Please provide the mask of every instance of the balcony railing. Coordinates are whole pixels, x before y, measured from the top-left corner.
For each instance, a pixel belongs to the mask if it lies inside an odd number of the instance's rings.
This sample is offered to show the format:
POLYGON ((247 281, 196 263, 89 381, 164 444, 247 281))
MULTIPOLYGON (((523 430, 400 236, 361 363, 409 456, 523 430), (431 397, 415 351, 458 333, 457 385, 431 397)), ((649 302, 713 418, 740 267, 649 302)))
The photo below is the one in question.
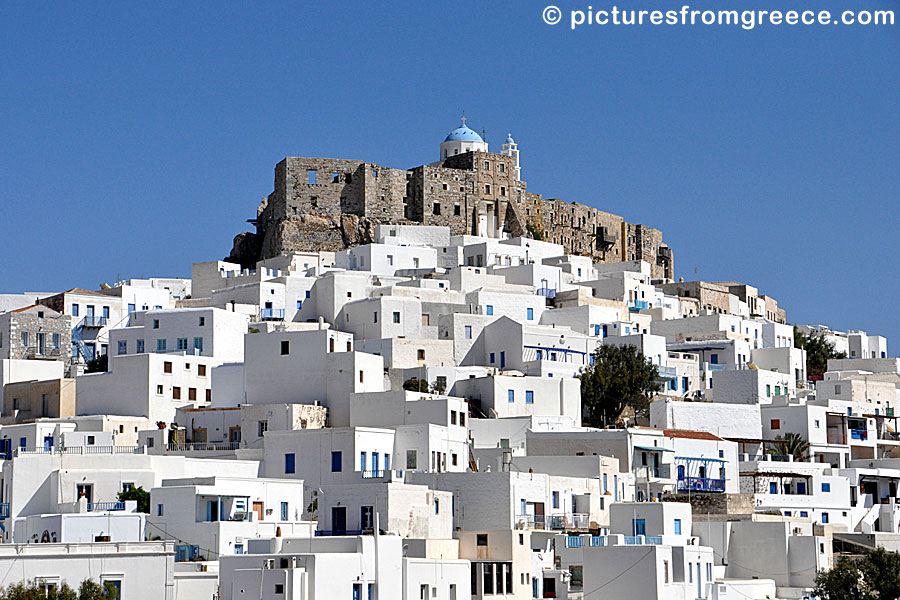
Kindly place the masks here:
POLYGON ((675 367, 665 366, 656 366, 660 377, 664 379, 675 379, 677 376, 677 372, 675 367))
POLYGON ((624 536, 624 545, 662 545, 662 536, 651 536, 637 535, 635 536, 624 536))
POLYGON ((695 492, 725 492, 725 479, 720 479, 691 477, 687 477, 678 480, 677 485, 678 492, 696 491, 695 492))
POLYGON ((0 520, 4 520, 9 518, 10 514, 10 502, 4 502, 0 504, 0 520))
POLYGON ((108 317, 103 316, 91 315, 87 315, 81 320, 81 325, 85 327, 105 327, 108 322, 108 317))
POLYGON ((557 292, 556 288, 541 287, 536 289, 536 295, 542 296, 546 298, 555 298, 557 292))
POLYGON ((240 446, 240 442, 227 442, 213 443, 197 442, 195 443, 168 444, 166 448, 168 452, 197 452, 230 451, 237 450, 240 446))
POLYGON ((632 300, 627 303, 629 311, 636 312, 641 310, 645 310, 649 308, 649 302, 645 300, 632 300))
POLYGON ((119 501, 117 502, 104 502, 88 503, 87 508, 88 512, 113 511, 125 511, 125 502, 119 501))
POLYGON ((867 434, 867 430, 861 429, 851 429, 850 431, 851 435, 851 439, 860 440, 862 441, 867 440, 868 436, 867 434))
POLYGON ((72 454, 76 455, 85 454, 144 454, 144 447, 140 446, 115 446, 87 445, 89 446, 49 447, 19 447, 14 449, 14 456, 33 454, 72 454))
POLYGON ((584 540, 582 536, 567 536, 566 541, 566 548, 580 548, 584 547, 584 540))
POLYGON ((585 530, 590 528, 590 515, 585 513, 567 513, 558 515, 541 515, 525 514, 516 516, 516 522, 518 526, 530 529, 537 529, 558 531, 575 530, 585 530))
POLYGON ((721 371, 725 371, 725 365, 723 364, 705 363, 705 370, 710 372, 721 371))
POLYGON ((265 308, 260 311, 260 319, 263 321, 283 321, 285 317, 285 309, 281 308, 280 309, 272 308, 265 308))
POLYGON ((344 529, 340 530, 315 530, 315 537, 336 536, 356 536, 365 534, 363 530, 355 530, 344 529))

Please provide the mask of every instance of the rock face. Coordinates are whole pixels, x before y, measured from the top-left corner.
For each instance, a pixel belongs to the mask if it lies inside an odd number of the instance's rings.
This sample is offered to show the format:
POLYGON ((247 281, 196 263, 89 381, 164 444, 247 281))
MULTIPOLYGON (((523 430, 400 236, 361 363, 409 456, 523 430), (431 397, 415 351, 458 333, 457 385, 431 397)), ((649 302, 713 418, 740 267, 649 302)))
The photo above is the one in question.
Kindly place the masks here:
POLYGON ((674 261, 671 249, 662 242, 662 232, 649 227, 627 223, 622 217, 580 204, 551 199, 527 192, 527 184, 516 179, 516 166, 513 157, 485 152, 466 152, 433 164, 405 170, 387 168, 376 164, 344 159, 287 157, 276 165, 274 191, 257 207, 256 232, 236 235, 229 260, 249 268, 257 261, 291 251, 339 250, 375 241, 375 226, 382 224, 415 224, 449 226, 452 235, 527 236, 562 245, 568 253, 592 256, 598 263, 641 259, 651 264, 654 278, 673 279, 674 261))

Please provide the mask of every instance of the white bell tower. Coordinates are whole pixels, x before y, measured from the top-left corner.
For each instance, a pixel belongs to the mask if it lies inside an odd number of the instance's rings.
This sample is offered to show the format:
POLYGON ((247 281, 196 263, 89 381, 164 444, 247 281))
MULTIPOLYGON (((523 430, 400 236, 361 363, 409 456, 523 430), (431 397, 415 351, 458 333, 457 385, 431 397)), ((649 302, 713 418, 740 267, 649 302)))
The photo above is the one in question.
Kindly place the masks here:
POLYGON ((502 146, 501 154, 507 156, 514 157, 515 161, 515 173, 517 181, 521 181, 520 171, 519 154, 516 142, 514 140, 509 132, 505 142, 502 146))

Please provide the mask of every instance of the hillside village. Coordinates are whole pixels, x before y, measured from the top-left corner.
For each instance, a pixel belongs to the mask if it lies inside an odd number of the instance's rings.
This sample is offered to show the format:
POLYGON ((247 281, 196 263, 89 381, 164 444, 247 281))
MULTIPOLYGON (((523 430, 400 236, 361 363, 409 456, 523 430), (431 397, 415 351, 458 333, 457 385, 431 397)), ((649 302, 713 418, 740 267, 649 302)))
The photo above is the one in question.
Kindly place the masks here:
POLYGON ((672 253, 657 230, 627 223, 620 217, 524 192, 517 149, 511 135, 498 155, 464 123, 441 143, 441 163, 393 173, 370 163, 354 163, 351 176, 329 159, 285 159, 276 169, 276 189, 257 211, 257 233, 237 237, 231 260, 193 261, 190 278, 127 279, 93 290, 74 280, 68 290, 0 295, 0 587, 28 581, 49 592, 90 578, 114 588, 119 597, 176 600, 426 600, 809 598, 818 573, 832 567, 840 554, 900 548, 900 391, 900 359, 890 357, 884 336, 791 322, 791 312, 751 283, 676 279, 672 253), (657 389, 646 410, 626 409, 610 424, 586 426, 580 374, 593 368, 603 346, 631 350, 652 366, 657 389), (824 342, 832 358, 811 370, 803 342, 824 342), (380 205, 382 184, 406 200, 380 205))

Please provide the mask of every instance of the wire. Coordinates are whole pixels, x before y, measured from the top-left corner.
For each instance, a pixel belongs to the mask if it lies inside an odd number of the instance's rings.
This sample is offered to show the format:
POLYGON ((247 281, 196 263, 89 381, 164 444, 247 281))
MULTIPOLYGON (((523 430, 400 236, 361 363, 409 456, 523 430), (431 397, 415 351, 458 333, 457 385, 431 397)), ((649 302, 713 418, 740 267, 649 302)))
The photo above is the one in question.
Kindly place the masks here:
POLYGON ((221 554, 217 551, 202 547, 196 544, 193 544, 188 541, 184 540, 173 535, 161 527, 146 520, 146 525, 154 528, 173 540, 189 546, 196 546, 200 550, 206 551, 208 555, 213 554, 218 558, 221 554))

